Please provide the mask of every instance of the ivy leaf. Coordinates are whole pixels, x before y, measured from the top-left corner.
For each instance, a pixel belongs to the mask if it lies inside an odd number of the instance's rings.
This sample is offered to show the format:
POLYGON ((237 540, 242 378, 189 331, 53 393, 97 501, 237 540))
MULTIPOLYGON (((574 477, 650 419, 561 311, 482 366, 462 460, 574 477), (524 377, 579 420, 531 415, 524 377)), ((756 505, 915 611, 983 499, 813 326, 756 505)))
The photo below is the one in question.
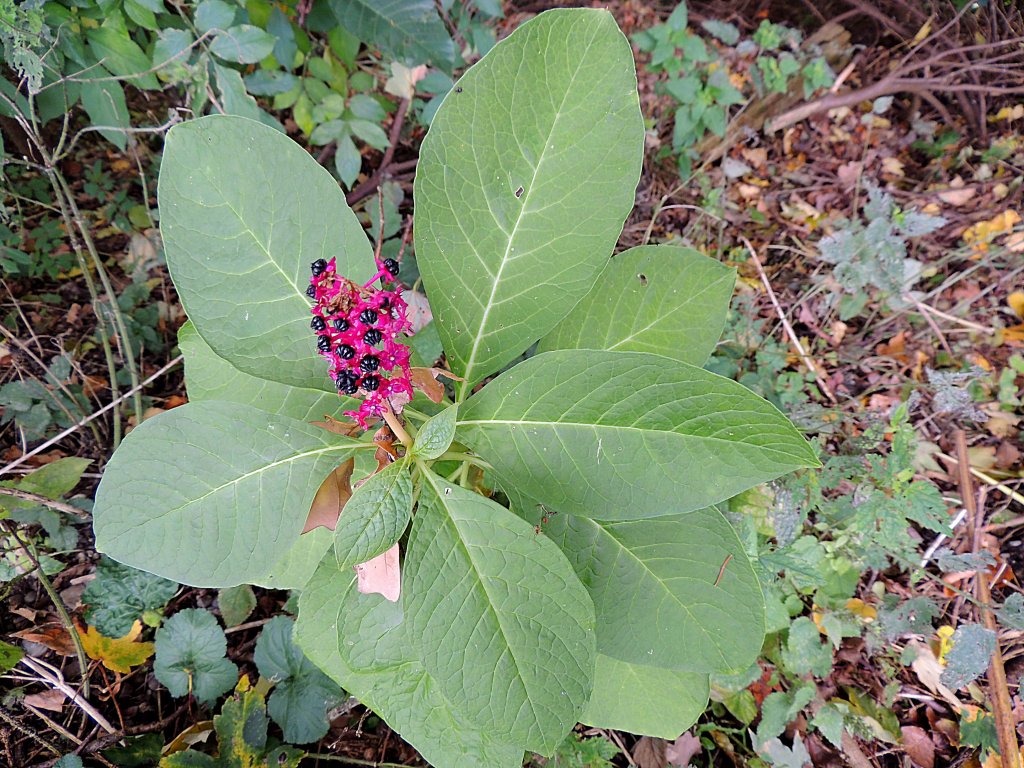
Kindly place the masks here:
POLYGON ((416 436, 412 454, 421 460, 430 460, 438 458, 449 448, 454 438, 456 429, 457 405, 452 405, 431 418, 420 429, 416 436))
POLYGON ((482 728, 490 728, 530 750, 550 754, 576 722, 591 689, 594 660, 594 618, 592 602, 563 555, 551 542, 537 535, 528 523, 494 502, 427 472, 408 547, 403 602, 410 639, 414 638, 423 665, 449 699, 482 728))
POLYGON ((292 641, 294 622, 289 617, 279 616, 271 620, 264 628, 257 642, 253 659, 261 675, 276 683, 268 702, 268 710, 271 717, 283 730, 284 740, 291 743, 307 743, 317 741, 326 735, 329 726, 326 716, 327 710, 338 703, 343 697, 341 689, 312 663, 292 641))
POLYGON ((592 349, 646 352, 658 354, 698 366, 703 365, 714 349, 724 327, 735 280, 735 270, 690 248, 660 245, 635 247, 614 256, 598 278, 594 287, 552 331, 540 341, 538 352, 560 349, 592 349))
POLYGON ((272 127, 234 116, 209 116, 173 126, 166 139, 159 184, 161 227, 168 265, 185 309, 196 329, 216 353, 250 375, 305 388, 324 389, 329 383, 326 365, 316 353, 314 336, 309 327, 310 299, 305 296, 311 261, 337 256, 339 273, 361 282, 372 275, 372 251, 364 232, 333 177, 296 143, 272 127))
POLYGON ((459 439, 491 462, 503 491, 525 495, 560 511, 606 520, 630 520, 686 512, 710 506, 745 489, 801 467, 820 466, 811 448, 779 410, 737 383, 695 367, 660 356, 640 353, 587 350, 561 350, 533 356, 495 379, 462 406, 459 416, 459 439))
POLYGON ((255 595, 251 586, 245 584, 218 590, 217 601, 221 616, 226 627, 234 627, 243 623, 256 607, 257 603, 255 595))
POLYGON ((297 541, 321 480, 355 450, 374 448, 293 419, 257 411, 235 403, 208 401, 183 405, 143 422, 125 438, 126 449, 117 451, 108 464, 96 495, 94 522, 97 549, 118 560, 197 586, 232 586, 265 576, 268 566, 297 541))
POLYGON ((91 626, 84 630, 79 629, 79 635, 84 649, 89 658, 100 661, 106 669, 125 674, 130 672, 132 667, 139 666, 152 656, 155 650, 153 642, 136 642, 142 633, 141 622, 136 621, 125 635, 112 639, 99 633, 96 628, 91 626))
MULTIPOLYGON (((378 596, 357 594, 354 574, 339 571, 333 559, 327 558, 300 595, 295 638, 308 658, 331 675, 334 680, 376 713, 417 750, 432 765, 457 765, 461 768, 521 768, 524 749, 501 741, 495 731, 474 726, 448 698, 418 660, 411 642, 398 643, 398 648, 404 650, 400 657, 367 671, 350 665, 340 653, 345 641, 338 634, 353 618, 356 605, 370 611, 374 601, 396 608, 378 596)), ((363 652, 372 651, 376 646, 370 644, 363 652)))
POLYGON ((644 133, 631 48, 607 10, 551 10, 524 23, 466 72, 442 103, 422 144, 415 182, 415 241, 417 260, 452 371, 466 379, 457 386, 461 401, 480 380, 507 364, 556 325, 589 288, 610 255, 632 205, 642 162, 644 133))
POLYGON ((952 637, 952 647, 946 656, 947 665, 940 678, 942 683, 955 691, 966 686, 985 672, 996 646, 996 633, 978 624, 965 624, 958 627, 952 637))
POLYGON ((238 679, 238 668, 226 658, 226 638, 212 613, 199 609, 186 609, 175 614, 157 631, 155 640, 156 650, 154 673, 158 681, 167 687, 173 697, 182 697, 191 693, 201 703, 211 704, 222 694, 233 688, 238 679))
POLYGON ((611 523, 565 514, 552 515, 544 527, 545 533, 564 553, 594 601, 598 621, 597 643, 600 653, 623 662, 693 672, 708 672, 745 667, 755 660, 762 646, 764 631, 764 602, 755 574, 734 531, 718 510, 710 508, 691 513, 647 520, 611 523))
POLYGON ((692 725, 705 710, 709 696, 709 683, 707 674, 669 670, 625 662, 597 653, 593 691, 580 717, 580 721, 593 727, 616 729, 639 735, 673 739, 692 725))
POLYGON ((147 611, 160 611, 177 591, 179 584, 103 557, 96 567, 96 578, 87 584, 81 598, 86 606, 84 616, 86 621, 104 635, 114 638, 122 637, 131 631, 135 622, 147 611))
POLYGON ((412 514, 413 498, 413 485, 407 461, 396 461, 370 477, 354 491, 343 508, 334 531, 334 549, 339 567, 353 566, 371 560, 391 548, 399 539, 405 530, 412 514))

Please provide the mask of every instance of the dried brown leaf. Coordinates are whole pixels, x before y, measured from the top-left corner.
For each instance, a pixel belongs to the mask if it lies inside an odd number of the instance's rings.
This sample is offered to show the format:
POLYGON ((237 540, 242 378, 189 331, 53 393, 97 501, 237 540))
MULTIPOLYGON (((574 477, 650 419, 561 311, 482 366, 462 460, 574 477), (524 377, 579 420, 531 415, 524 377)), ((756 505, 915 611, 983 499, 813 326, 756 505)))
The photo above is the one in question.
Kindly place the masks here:
POLYGON ((63 704, 66 697, 58 689, 50 689, 45 691, 25 696, 24 701, 27 704, 37 708, 59 713, 62 712, 63 704))
POLYGON ((686 732, 666 747, 665 756, 670 765, 680 768, 687 768, 692 758, 698 755, 702 752, 702 746, 699 738, 690 732, 686 732))
POLYGON ((915 726, 903 726, 901 730, 903 745, 907 755, 919 768, 934 768, 935 754, 935 745, 928 733, 922 728, 915 726))
POLYGON ((667 768, 666 750, 668 742, 663 739, 646 736, 642 736, 635 745, 633 751, 633 757, 638 768, 667 768))
POLYGON ((351 478, 354 467, 354 460, 349 458, 327 476, 319 488, 315 496, 302 533, 306 533, 321 526, 333 531, 343 508, 352 493, 351 478))

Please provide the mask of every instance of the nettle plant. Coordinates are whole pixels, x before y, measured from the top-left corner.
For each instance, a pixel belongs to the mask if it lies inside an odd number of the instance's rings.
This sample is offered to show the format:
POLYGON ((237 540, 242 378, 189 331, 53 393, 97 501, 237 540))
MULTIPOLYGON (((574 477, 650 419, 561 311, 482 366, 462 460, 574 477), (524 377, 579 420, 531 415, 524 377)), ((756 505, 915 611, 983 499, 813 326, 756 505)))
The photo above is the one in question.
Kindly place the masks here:
POLYGON ((764 601, 738 537, 715 505, 760 482, 818 463, 811 448, 776 408, 736 383, 701 369, 723 327, 734 271, 689 249, 639 246, 610 258, 639 183, 644 136, 631 49, 608 12, 556 9, 527 22, 464 74, 442 104, 422 145, 415 186, 415 250, 453 384, 444 397, 431 376, 409 368, 400 343, 406 334, 392 262, 378 261, 336 182, 306 152, 274 129, 240 117, 209 117, 180 124, 168 136, 159 182, 160 213, 168 265, 190 320, 181 333, 190 403, 147 420, 133 431, 109 462, 94 505, 97 548, 121 561, 191 585, 213 587, 250 583, 300 590, 296 640, 309 658, 439 766, 519 766, 526 750, 550 755, 576 722, 676 738, 707 706, 709 673, 745 668, 757 657, 764 634, 764 601), (388 594, 364 593, 373 573, 384 573, 388 594), (419 383, 440 402, 410 393, 409 383, 419 383), (339 420, 346 410, 358 419, 348 428, 339 420))

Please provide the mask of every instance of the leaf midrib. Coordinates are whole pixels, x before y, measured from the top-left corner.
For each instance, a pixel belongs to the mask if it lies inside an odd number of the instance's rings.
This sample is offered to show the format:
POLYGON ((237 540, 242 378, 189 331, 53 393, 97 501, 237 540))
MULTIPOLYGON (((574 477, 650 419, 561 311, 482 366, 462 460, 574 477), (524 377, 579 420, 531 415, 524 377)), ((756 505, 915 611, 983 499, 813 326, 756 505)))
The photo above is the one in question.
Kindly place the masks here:
POLYGON ((595 32, 579 57, 576 67, 565 88, 562 100, 556 112, 543 145, 515 222, 509 235, 504 254, 492 282, 492 288, 483 312, 473 344, 464 369, 464 381, 460 387, 458 400, 462 401, 472 390, 474 384, 472 374, 480 344, 485 335, 484 329, 491 311, 495 304, 495 300, 505 267, 510 261, 509 256, 519 228, 530 201, 532 193, 536 186, 536 180, 558 123, 563 114, 564 107, 585 59, 596 36, 595 32))
POLYGON ((623 430, 666 435, 672 435, 684 439, 723 443, 732 446, 742 445, 796 458, 795 454, 787 453, 778 449, 759 445, 739 440, 729 440, 725 438, 709 436, 701 436, 688 433, 662 429, 647 429, 625 425, 617 425, 586 423, 565 421, 549 421, 485 419, 478 420, 461 420, 457 422, 458 426, 470 426, 474 425, 483 426, 494 424, 521 426, 569 427, 595 429, 623 430))
MULTIPOLYGON (((487 581, 481 573, 451 514, 448 509, 443 493, 437 485, 438 476, 431 471, 427 471, 424 475, 434 491, 437 499, 445 511, 446 516, 455 530, 457 544, 463 552, 467 560, 471 565, 477 581, 487 600, 487 605, 494 618, 504 644, 515 669, 516 678, 520 681, 534 720, 531 730, 540 729, 541 719, 537 711, 525 677, 520 671, 520 665, 501 619, 501 614, 498 610, 487 586, 487 581)), ((542 732, 538 735, 543 737, 542 732)))

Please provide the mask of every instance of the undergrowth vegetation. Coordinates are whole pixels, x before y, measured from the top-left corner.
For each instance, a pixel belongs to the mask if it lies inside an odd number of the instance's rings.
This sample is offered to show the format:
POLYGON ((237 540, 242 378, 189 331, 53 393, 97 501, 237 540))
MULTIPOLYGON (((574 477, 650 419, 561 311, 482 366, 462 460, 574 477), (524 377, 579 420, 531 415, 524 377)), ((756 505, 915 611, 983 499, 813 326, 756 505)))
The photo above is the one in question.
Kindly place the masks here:
POLYGON ((0 0, 0 635, 0 766, 90 766, 594 766, 1019 765, 1024 491, 1024 268, 1021 11, 1015 5, 879 0, 840 6, 609 3, 609 13, 488 0, 0 0))

